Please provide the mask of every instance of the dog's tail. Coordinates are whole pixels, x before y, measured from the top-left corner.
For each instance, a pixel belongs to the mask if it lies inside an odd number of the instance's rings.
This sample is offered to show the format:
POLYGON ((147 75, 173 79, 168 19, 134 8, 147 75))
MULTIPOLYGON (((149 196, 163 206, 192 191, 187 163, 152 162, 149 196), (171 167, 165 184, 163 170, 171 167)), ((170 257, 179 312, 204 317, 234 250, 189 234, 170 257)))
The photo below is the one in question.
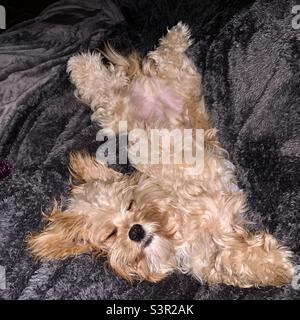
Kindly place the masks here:
POLYGON ((139 53, 135 50, 131 52, 128 56, 129 57, 124 57, 115 51, 109 43, 106 43, 105 48, 103 51, 101 51, 104 56, 113 64, 123 68, 126 73, 127 77, 133 77, 131 76, 135 75, 141 71, 141 63, 142 59, 139 53))

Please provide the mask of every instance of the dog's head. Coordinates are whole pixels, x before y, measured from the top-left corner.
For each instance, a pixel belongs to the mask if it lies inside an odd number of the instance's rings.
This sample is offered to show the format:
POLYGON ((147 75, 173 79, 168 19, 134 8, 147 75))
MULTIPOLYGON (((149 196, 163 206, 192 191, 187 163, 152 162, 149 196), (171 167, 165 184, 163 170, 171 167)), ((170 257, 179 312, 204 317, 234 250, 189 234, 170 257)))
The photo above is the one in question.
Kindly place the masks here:
MULTIPOLYGON (((154 282, 160 280, 175 267, 175 257, 177 222, 171 204, 171 197, 164 193, 160 186, 154 183, 144 175, 138 172, 131 175, 122 175, 115 173, 103 165, 99 166, 93 161, 94 169, 88 172, 86 168, 92 168, 92 160, 86 157, 83 165, 78 168, 85 168, 81 173, 76 166, 76 177, 80 177, 85 182, 73 188, 69 206, 63 213, 57 206, 49 217, 50 225, 40 234, 30 238, 29 243, 33 252, 40 257, 46 259, 60 259, 90 251, 107 255, 108 263, 119 275, 128 280, 143 279, 154 282), (98 171, 97 176, 93 176, 98 171)), ((72 170, 75 167, 73 158, 72 170)))
POLYGON ((174 267, 176 223, 174 217, 171 213, 172 209, 169 198, 163 193, 159 187, 144 179, 142 175, 138 173, 139 181, 131 181, 136 179, 125 175, 123 180, 110 183, 94 182, 92 186, 84 185, 80 191, 80 204, 75 198, 73 202, 81 211, 83 206, 87 213, 87 218, 83 237, 85 243, 89 243, 94 251, 106 254, 109 266, 124 278, 130 281, 136 278, 152 281, 159 281, 174 267), (88 195, 83 201, 82 195, 88 195))

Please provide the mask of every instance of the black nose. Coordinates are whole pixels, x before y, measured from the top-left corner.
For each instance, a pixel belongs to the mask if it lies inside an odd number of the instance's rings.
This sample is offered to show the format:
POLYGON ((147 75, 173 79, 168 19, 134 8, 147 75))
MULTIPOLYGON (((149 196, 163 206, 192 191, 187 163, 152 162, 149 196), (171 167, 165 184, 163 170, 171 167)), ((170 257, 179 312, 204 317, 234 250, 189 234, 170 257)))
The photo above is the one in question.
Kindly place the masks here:
POLYGON ((145 236, 145 231, 141 225, 139 224, 134 224, 130 229, 128 234, 130 239, 133 241, 140 242, 145 236))

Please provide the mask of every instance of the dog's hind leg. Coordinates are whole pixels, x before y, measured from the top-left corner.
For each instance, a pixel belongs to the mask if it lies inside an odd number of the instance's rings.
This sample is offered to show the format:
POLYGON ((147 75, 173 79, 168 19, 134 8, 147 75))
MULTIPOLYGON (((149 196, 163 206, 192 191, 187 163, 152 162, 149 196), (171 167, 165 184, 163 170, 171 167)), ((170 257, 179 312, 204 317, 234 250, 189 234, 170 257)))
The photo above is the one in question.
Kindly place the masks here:
POLYGON ((243 218, 243 212, 245 212, 245 196, 239 192, 232 193, 226 196, 222 193, 218 195, 215 191, 214 193, 203 195, 199 197, 198 209, 199 215, 194 222, 201 234, 194 242, 194 250, 191 254, 191 266, 192 272, 197 278, 204 279, 209 283, 225 283, 231 285, 242 287, 261 286, 280 286, 290 282, 293 274, 293 266, 291 262, 292 253, 286 248, 280 245, 273 235, 261 231, 256 233, 251 232, 246 229, 246 223, 243 218))
POLYGON ((207 270, 206 278, 209 283, 217 283, 221 282, 227 284, 241 287, 262 286, 281 286, 287 284, 291 281, 293 274, 293 267, 290 260, 292 253, 284 247, 280 246, 276 239, 271 235, 263 232, 255 234, 252 234, 240 227, 236 227, 232 234, 225 235, 214 240, 219 249, 211 269, 207 270))

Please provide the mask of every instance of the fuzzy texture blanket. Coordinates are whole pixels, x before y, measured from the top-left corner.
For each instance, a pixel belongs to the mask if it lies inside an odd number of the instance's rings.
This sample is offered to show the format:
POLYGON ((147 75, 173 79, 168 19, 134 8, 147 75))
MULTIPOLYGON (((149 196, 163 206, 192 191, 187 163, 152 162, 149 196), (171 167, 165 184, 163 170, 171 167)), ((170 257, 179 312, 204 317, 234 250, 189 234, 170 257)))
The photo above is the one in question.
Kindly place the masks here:
POLYGON ((94 260, 87 254, 66 261, 43 263, 39 262, 26 251, 26 237, 30 232, 39 230, 43 225, 41 211, 50 211, 54 199, 66 198, 68 188, 68 155, 71 150, 96 150, 100 143, 96 141, 97 127, 91 123, 89 110, 74 98, 72 87, 65 72, 67 59, 77 52, 101 48, 107 39, 124 54, 134 47, 145 53, 152 48, 163 33, 180 20, 190 25, 195 42, 189 53, 195 60, 203 77, 207 107, 219 132, 221 140, 237 170, 240 187, 246 191, 249 202, 248 218, 255 223, 252 228, 266 228, 294 251, 296 264, 300 264, 299 171, 300 142, 298 133, 300 97, 300 30, 292 29, 292 1, 278 0, 245 1, 241 0, 139 0, 62 0, 47 8, 36 19, 22 23, 0 35, 0 160, 7 160, 12 166, 12 174, 0 180, 0 265, 6 268, 6 289, 0 289, 0 298, 5 299, 293 299, 300 298, 300 291, 289 285, 282 288, 259 288, 241 289, 223 285, 206 286, 186 275, 174 274, 156 285, 146 282, 129 284, 105 268, 103 259, 94 260))

